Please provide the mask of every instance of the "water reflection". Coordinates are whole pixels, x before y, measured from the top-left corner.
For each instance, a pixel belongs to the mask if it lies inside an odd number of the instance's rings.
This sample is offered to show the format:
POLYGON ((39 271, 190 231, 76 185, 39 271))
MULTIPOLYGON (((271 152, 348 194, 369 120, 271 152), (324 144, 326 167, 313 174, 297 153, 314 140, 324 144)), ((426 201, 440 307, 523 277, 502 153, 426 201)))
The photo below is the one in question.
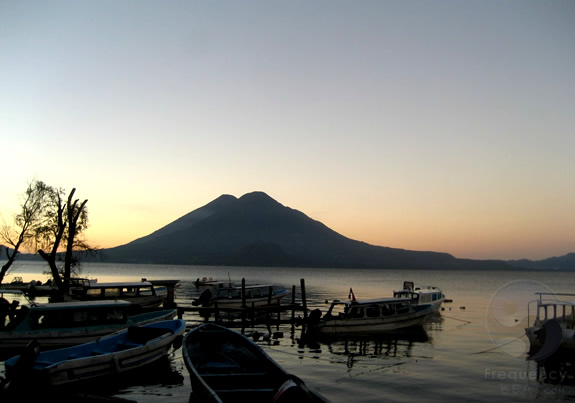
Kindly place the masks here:
POLYGON ((536 373, 538 382, 543 384, 560 385, 575 385, 575 365, 574 367, 575 357, 572 351, 568 351, 560 350, 550 357, 537 363, 536 373))
POLYGON ((332 356, 345 358, 346 365, 350 368, 352 368, 358 357, 371 358, 410 358, 415 355, 414 350, 419 346, 433 342, 423 326, 415 326, 410 328, 397 330, 393 332, 367 335, 339 336, 322 336, 312 333, 308 333, 299 340, 299 347, 317 351, 327 350, 332 356))

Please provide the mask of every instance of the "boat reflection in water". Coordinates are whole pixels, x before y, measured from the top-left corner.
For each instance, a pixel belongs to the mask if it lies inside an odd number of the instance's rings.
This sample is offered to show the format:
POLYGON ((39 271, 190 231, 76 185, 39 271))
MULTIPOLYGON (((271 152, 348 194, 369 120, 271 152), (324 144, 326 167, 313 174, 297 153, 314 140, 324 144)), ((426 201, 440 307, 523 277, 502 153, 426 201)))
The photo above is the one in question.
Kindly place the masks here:
POLYGON ((359 360, 363 358, 406 358, 421 354, 414 351, 419 347, 432 342, 423 326, 413 326, 407 329, 402 329, 392 332, 388 332, 377 334, 355 335, 323 336, 313 332, 307 333, 300 339, 299 347, 318 351, 324 348, 328 350, 334 357, 334 362, 344 363, 338 357, 345 357, 345 363, 350 369, 359 360))

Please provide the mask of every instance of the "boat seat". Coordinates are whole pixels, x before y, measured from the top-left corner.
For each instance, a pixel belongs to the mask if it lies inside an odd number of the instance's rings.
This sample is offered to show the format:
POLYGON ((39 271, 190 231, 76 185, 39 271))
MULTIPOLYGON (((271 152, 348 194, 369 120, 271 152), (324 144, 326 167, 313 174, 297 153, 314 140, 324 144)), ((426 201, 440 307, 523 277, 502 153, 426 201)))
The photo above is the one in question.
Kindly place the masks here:
POLYGON ((235 394, 242 393, 272 393, 276 390, 272 389, 263 389, 256 388, 252 389, 231 389, 213 390, 219 395, 227 393, 235 394))
POLYGON ((54 364, 54 362, 42 361, 35 361, 34 363, 34 367, 45 367, 50 366, 54 364))
POLYGON ((214 390, 214 391, 222 401, 240 401, 263 402, 272 402, 275 392, 273 389, 265 389, 255 388, 253 389, 228 389, 214 390))
POLYGON ((142 344, 134 343, 127 341, 123 343, 119 343, 117 346, 119 351, 121 351, 133 348, 142 346, 142 344))
POLYGON ((135 343, 144 344, 152 340, 160 337, 166 334, 173 334, 173 330, 166 328, 155 328, 135 326, 130 326, 128 329, 128 341, 135 343))
POLYGON ((214 390, 234 390, 259 389, 263 385, 275 384, 273 377, 270 376, 264 373, 229 373, 227 374, 223 373, 221 374, 201 374, 202 379, 214 390))
POLYGON ((204 377, 209 378, 230 377, 236 379, 245 377, 246 378, 260 377, 260 378, 265 376, 268 374, 264 373, 202 373, 201 376, 203 379, 204 377))

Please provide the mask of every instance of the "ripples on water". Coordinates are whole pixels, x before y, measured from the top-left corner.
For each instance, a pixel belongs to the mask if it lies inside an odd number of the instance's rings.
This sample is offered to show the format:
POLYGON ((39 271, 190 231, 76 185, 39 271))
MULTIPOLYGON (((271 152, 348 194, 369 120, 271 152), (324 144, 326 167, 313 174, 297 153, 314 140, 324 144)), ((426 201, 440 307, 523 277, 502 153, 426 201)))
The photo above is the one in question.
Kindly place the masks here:
MULTIPOLYGON (((333 402, 434 401, 472 400, 477 401, 504 401, 575 398, 571 368, 552 368, 546 373, 533 362, 525 360, 527 341, 523 334, 527 319, 526 302, 535 295, 521 295, 539 287, 556 292, 567 292, 575 286, 573 273, 515 272, 477 272, 390 270, 297 269, 93 264, 85 265, 82 275, 104 281, 151 279, 181 279, 177 294, 177 304, 189 305, 198 292, 192 282, 199 277, 208 276, 222 280, 230 279, 239 284, 244 277, 248 283, 278 284, 290 289, 295 285, 297 290, 297 303, 301 301, 300 279, 304 278, 308 308, 326 310, 333 298, 346 299, 351 287, 357 299, 391 296, 394 289, 399 289, 405 280, 414 281, 416 286, 433 285, 440 287, 452 302, 444 304, 444 310, 430 319, 420 328, 374 337, 321 340, 311 340, 305 337, 302 327, 285 325, 271 329, 279 338, 260 337, 257 342, 285 369, 297 375, 333 402)), ((176 350, 169 358, 148 369, 109 386, 105 391, 100 387, 99 392, 141 402, 194 402, 180 350, 176 350)), ((40 279, 43 269, 30 264, 22 264, 11 274, 23 276, 25 281, 40 279)), ((261 335, 268 332, 264 325, 243 330, 246 334, 261 335)), ((188 313, 185 317, 191 327, 202 319, 188 313)))

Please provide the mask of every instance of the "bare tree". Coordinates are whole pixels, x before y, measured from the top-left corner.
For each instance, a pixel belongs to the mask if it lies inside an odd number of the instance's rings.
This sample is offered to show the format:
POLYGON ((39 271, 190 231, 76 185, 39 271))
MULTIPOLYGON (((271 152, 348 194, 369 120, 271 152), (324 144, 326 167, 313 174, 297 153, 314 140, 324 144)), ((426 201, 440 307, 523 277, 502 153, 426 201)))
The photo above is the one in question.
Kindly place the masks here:
POLYGON ((48 195, 54 190, 41 181, 36 180, 29 184, 20 205, 20 212, 14 218, 14 222, 13 227, 4 223, 0 229, 0 238, 6 244, 3 249, 6 255, 7 261, 0 269, 0 284, 3 281, 5 276, 16 259, 17 255, 22 247, 31 245, 35 239, 39 229, 44 227, 45 223, 45 208, 48 195))
POLYGON ((39 231, 40 247, 37 252, 49 265, 55 285, 57 286, 61 293, 65 293, 69 285, 69 279, 77 262, 74 256, 74 251, 78 249, 91 250, 82 235, 88 224, 87 199, 80 203, 78 199, 73 200, 76 189, 72 189, 65 202, 65 194, 63 189, 53 190, 50 195, 46 214, 47 218, 46 225, 39 231), (59 258, 62 244, 65 249, 63 274, 60 271, 57 263, 59 258))
POLYGON ((20 213, 15 216, 13 227, 5 224, 0 229, 0 239, 6 244, 0 251, 6 254, 8 260, 0 270, 0 283, 14 262, 21 247, 26 246, 34 247, 40 255, 48 264, 55 284, 61 293, 65 293, 69 285, 69 280, 78 262, 75 256, 75 251, 94 251, 82 237, 88 225, 87 199, 80 203, 79 199, 74 200, 75 188, 66 196, 66 192, 62 188, 57 189, 47 185, 40 181, 33 181, 28 187, 22 202, 20 213), (57 265, 63 259, 63 268, 57 265))

